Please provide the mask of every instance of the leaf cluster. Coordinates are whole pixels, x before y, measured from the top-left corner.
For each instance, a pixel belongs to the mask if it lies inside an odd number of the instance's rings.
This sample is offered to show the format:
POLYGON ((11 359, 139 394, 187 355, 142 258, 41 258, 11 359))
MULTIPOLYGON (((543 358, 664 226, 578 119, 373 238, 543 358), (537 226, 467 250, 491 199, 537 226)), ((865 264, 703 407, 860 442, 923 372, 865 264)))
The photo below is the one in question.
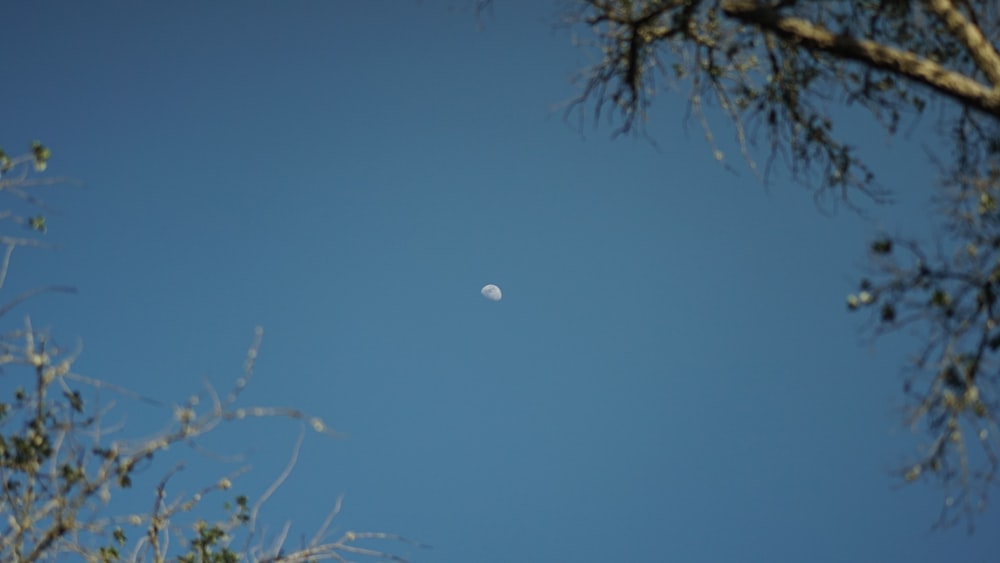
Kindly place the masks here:
POLYGON ((857 291, 846 298, 849 310, 871 311, 870 331, 876 335, 906 329, 919 335, 924 345, 907 371, 903 389, 910 400, 909 419, 914 426, 925 428, 930 439, 919 460, 900 470, 907 482, 933 477, 947 490, 939 525, 951 525, 964 518, 971 529, 974 515, 983 509, 1000 470, 1000 429, 997 424, 1000 411, 1000 213, 997 202, 1000 197, 1000 168, 985 178, 970 177, 952 184, 939 205, 946 235, 932 254, 918 241, 884 235, 871 243, 871 275, 861 280, 857 291))

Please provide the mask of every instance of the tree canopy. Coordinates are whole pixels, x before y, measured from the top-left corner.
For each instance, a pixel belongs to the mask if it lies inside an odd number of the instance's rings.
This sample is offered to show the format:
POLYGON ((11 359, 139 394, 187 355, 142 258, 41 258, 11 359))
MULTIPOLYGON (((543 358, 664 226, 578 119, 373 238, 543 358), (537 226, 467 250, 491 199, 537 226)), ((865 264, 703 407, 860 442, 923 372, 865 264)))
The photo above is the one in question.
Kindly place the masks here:
POLYGON ((612 124, 616 133, 646 134, 651 107, 665 89, 681 90, 719 160, 725 157, 716 144, 718 123, 712 123, 705 110, 711 106, 723 114, 748 166, 766 181, 775 167, 785 168, 797 182, 815 190, 820 203, 843 202, 856 210, 886 201, 898 188, 889 176, 876 178, 864 155, 842 139, 833 113, 843 105, 861 105, 891 136, 916 118, 933 119, 933 146, 947 149, 932 156, 940 172, 934 204, 939 221, 934 239, 881 235, 870 244, 871 269, 847 300, 848 310, 871 312, 870 332, 877 335, 906 328, 917 333, 921 343, 912 365, 906 367, 903 387, 910 406, 907 421, 926 432, 926 448, 898 474, 905 481, 935 480, 945 487, 940 526, 964 522, 972 529, 975 514, 984 508, 999 467, 1000 347, 1000 205, 1000 54, 998 50, 999 3, 954 0, 881 0, 816 2, 803 0, 581 0, 565 5, 564 21, 596 56, 596 62, 579 73, 579 96, 571 103, 568 116, 612 124))

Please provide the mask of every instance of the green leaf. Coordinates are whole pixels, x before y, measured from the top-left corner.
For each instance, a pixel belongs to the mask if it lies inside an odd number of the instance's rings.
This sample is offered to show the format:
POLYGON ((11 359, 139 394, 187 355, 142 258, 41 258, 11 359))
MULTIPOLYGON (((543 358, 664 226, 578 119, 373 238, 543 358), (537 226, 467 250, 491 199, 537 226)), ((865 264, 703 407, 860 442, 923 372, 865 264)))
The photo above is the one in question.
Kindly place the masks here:
POLYGON ((39 215, 34 217, 30 217, 28 220, 28 226, 32 229, 42 233, 45 233, 47 230, 45 217, 43 215, 39 215))
POLYGON ((891 253, 893 245, 891 240, 887 239, 881 239, 874 241, 871 245, 871 250, 873 253, 883 255, 891 253))
POLYGON ((930 304, 935 306, 944 307, 948 307, 952 304, 952 299, 950 295, 945 291, 940 289, 934 291, 931 297, 930 304))
POLYGON ((882 306, 881 311, 880 317, 882 322, 890 323, 894 321, 896 317, 896 313, 894 307, 890 304, 887 303, 882 306))
POLYGON ((64 392, 64 396, 68 399, 70 405, 73 410, 79 413, 83 413, 83 401, 81 395, 79 391, 74 391, 72 392, 64 392))

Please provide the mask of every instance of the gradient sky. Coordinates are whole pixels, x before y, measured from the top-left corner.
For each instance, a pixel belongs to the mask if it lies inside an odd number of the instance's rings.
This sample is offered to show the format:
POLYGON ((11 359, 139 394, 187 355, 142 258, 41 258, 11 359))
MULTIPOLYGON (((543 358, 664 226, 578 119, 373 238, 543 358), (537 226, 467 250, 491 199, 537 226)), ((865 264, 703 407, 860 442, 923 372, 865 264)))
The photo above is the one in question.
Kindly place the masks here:
MULTIPOLYGON (((929 178, 919 133, 889 143, 862 113, 845 112, 837 125, 862 148, 901 203, 891 208, 867 206, 870 216, 819 213, 812 195, 779 173, 766 189, 748 172, 730 144, 732 172, 715 162, 696 122, 684 123, 684 93, 667 93, 657 102, 649 129, 658 147, 638 138, 609 139, 610 127, 575 129, 563 120, 560 105, 575 94, 569 78, 588 61, 565 30, 553 30, 556 9, 548 3, 498 0, 481 30, 464 0, 332 2, 15 2, 4 6, 3 145, 10 153, 37 137, 52 148, 51 174, 80 178, 83 187, 48 188, 49 238, 61 251, 18 251, 6 292, 53 282, 75 284, 78 296, 45 296, 18 310, 63 341, 84 345, 76 369, 174 405, 211 383, 225 390, 239 373, 256 324, 266 329, 260 360, 242 404, 290 405, 324 418, 348 439, 308 435, 292 478, 264 508, 269 534, 291 519, 295 538, 311 535, 340 493, 346 498, 336 529, 391 531, 433 545, 431 550, 380 543, 419 562, 804 561, 996 561, 999 512, 994 506, 978 519, 979 533, 930 532, 943 498, 933 485, 901 487, 891 472, 911 458, 916 438, 901 423, 901 365, 916 343, 903 335, 872 343, 858 335, 862 322, 843 306, 864 266, 866 241, 879 229, 924 235, 929 178), (485 283, 499 284, 505 297, 496 304, 478 294, 485 283)), ((222 455, 246 454, 252 469, 233 489, 257 498, 285 465, 301 424, 272 420, 225 426, 205 445, 222 455)), ((189 461, 173 486, 188 493, 235 468, 183 449, 170 453, 189 461)), ((119 398, 116 415, 133 437, 156 431, 172 412, 119 398)), ((166 461, 146 471, 153 483, 172 466, 166 461)), ((23 373, 0 376, 0 389, 9 389, 23 373)), ((220 514, 221 496, 206 505, 206 516, 220 514)), ((151 490, 129 501, 152 506, 151 490)))

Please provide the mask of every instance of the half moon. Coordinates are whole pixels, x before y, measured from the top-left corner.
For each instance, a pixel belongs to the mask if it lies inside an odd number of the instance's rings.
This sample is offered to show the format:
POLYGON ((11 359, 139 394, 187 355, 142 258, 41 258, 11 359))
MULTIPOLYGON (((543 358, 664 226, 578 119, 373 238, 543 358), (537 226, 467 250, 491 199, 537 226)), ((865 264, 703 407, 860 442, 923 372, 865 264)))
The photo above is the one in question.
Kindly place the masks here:
POLYGON ((500 289, 497 285, 491 284, 486 284, 481 290, 481 294, 487 299, 493 301, 500 301, 502 298, 502 293, 500 289))

